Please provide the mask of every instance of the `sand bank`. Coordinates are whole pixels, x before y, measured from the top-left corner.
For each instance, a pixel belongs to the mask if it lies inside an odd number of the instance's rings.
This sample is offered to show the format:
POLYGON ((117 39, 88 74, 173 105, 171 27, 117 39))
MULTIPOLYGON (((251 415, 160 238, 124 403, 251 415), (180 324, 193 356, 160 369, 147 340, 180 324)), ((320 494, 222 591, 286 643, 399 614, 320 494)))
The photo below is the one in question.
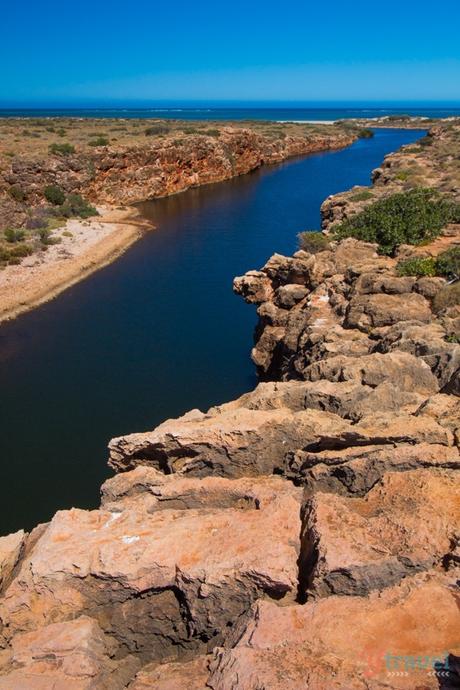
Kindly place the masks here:
POLYGON ((48 247, 46 251, 41 251, 24 259, 19 266, 8 266, 0 272, 0 322, 13 318, 55 297, 66 289, 117 258, 150 226, 139 215, 135 209, 116 209, 104 207, 99 209, 100 215, 89 220, 71 219, 53 235, 60 238, 60 243, 48 247))

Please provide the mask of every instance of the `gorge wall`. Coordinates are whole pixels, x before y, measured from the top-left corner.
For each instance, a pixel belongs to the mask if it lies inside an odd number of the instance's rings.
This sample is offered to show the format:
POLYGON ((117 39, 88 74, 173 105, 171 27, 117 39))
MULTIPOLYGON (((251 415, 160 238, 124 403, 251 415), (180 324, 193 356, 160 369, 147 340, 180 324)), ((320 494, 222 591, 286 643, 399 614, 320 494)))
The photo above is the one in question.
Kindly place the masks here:
POLYGON ((7 166, 0 169, 0 228, 19 225, 25 221, 31 207, 44 203, 43 190, 48 185, 58 185, 66 193, 81 193, 93 203, 115 206, 130 204, 183 191, 191 187, 226 180, 249 172, 263 165, 279 162, 293 156, 342 148, 351 144, 357 138, 357 131, 341 128, 301 127, 285 130, 279 126, 277 133, 269 135, 250 128, 225 126, 216 131, 218 135, 194 134, 147 138, 140 143, 76 149, 74 153, 67 155, 34 154, 25 150, 14 157, 7 166), (21 190, 22 199, 18 201, 10 193, 12 188, 21 190))
MULTIPOLYGON (((439 299, 449 286, 444 278, 399 276, 397 258, 379 255, 376 245, 345 238, 315 254, 299 251, 293 257, 273 256, 264 267, 235 279, 235 291, 259 309, 253 357, 264 382, 239 399, 203 412, 194 410, 151 431, 112 439, 109 464, 117 473, 102 486, 100 509, 59 511, 49 524, 0 539, 1 634, 0 689, 44 688, 158 690, 361 690, 458 688, 460 683, 459 544, 460 504, 460 306, 439 299)), ((448 247, 460 245, 460 225, 450 225, 432 245, 399 248, 399 257, 421 252, 433 256, 448 247)), ((336 200, 329 199, 324 218, 336 200)))

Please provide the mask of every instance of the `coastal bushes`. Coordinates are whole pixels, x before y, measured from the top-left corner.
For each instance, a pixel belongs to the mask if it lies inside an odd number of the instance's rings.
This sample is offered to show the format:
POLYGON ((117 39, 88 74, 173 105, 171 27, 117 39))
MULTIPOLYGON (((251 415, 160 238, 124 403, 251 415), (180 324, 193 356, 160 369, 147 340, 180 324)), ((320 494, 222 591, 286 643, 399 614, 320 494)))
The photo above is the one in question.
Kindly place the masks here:
POLYGON ((455 284, 447 285, 437 292, 433 300, 433 309, 435 313, 439 313, 444 310, 455 306, 460 305, 460 282, 456 282, 455 284))
POLYGON ((10 247, 0 244, 0 266, 3 266, 7 264, 12 265, 16 265, 21 263, 21 259, 33 253, 32 247, 24 242, 22 242, 10 247))
POLYGON ((62 205, 65 200, 65 194, 61 187, 57 185, 47 185, 44 190, 44 195, 47 201, 52 204, 58 206, 62 205))
POLYGON ((399 276, 415 276, 419 277, 426 276, 436 276, 436 260, 432 257, 414 257, 399 263, 397 267, 397 272, 399 276))
POLYGON ((109 139, 104 135, 99 135, 94 139, 89 141, 87 145, 94 147, 103 146, 107 146, 109 143, 109 139))
POLYGON ((97 209, 91 205, 79 194, 74 193, 67 195, 65 202, 59 207, 59 215, 65 218, 78 217, 85 219, 99 214, 98 213, 97 209))
POLYGON ((314 254, 320 251, 327 249, 329 245, 329 241, 326 236, 322 232, 316 231, 305 231, 298 234, 299 245, 301 249, 310 253, 314 254))
POLYGON ((75 147, 68 143, 64 143, 60 144, 58 143, 54 143, 49 145, 49 150, 50 154, 67 156, 75 153, 75 147))
POLYGON ((25 201, 26 197, 26 194, 22 188, 18 185, 12 185, 8 190, 10 197, 16 201, 21 202, 25 201))
MULTIPOLYGON (((73 193, 66 195, 59 185, 48 185, 43 192, 45 197, 48 202, 58 208, 54 209, 43 209, 39 217, 54 215, 55 217, 68 218, 74 217, 87 218, 98 214, 97 210, 79 194, 73 193)), ((46 226, 48 223, 37 225, 37 228, 46 226)))
POLYGON ((170 129, 171 128, 165 125, 157 124, 156 125, 152 125, 145 129, 145 135, 148 136, 153 136, 165 134, 169 133, 170 129))
POLYGON ((447 199, 435 190, 427 188, 417 188, 404 192, 395 194, 375 202, 334 228, 334 238, 339 239, 350 237, 378 244, 380 252, 384 254, 393 254, 397 246, 402 243, 415 245, 430 241, 437 237, 442 228, 450 222, 460 222, 460 204, 447 199))
POLYGON ((25 235, 25 230, 19 229, 8 228, 4 230, 4 237, 8 243, 15 243, 20 242, 24 239, 25 235))
POLYGON ((460 247, 453 247, 435 257, 413 257, 398 264, 397 271, 400 276, 436 276, 443 277, 449 280, 460 280, 460 247))
POLYGON ((439 255, 436 260, 436 267, 437 275, 443 276, 449 280, 460 280, 460 248, 459 246, 453 247, 439 255))
POLYGON ((351 201, 356 202, 364 201, 372 199, 374 196, 372 192, 368 190, 363 190, 363 191, 356 192, 356 193, 349 197, 351 201))
POLYGON ((371 129, 367 128, 363 128, 359 130, 358 137, 364 139, 374 138, 374 133, 371 129))

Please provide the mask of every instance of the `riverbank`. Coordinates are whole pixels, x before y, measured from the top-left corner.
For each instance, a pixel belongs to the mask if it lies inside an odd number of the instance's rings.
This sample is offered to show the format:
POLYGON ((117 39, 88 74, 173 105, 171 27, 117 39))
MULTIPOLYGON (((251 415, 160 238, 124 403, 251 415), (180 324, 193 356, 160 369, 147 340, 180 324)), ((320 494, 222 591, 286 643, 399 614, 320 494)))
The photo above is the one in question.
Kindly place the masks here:
POLYGON ((100 215, 90 219, 69 219, 53 236, 60 242, 50 245, 47 249, 27 257, 18 265, 6 266, 0 273, 0 323, 13 318, 55 297, 68 288, 116 259, 151 226, 142 220, 135 209, 120 209, 100 208, 100 215))
POLYGON ((101 121, 64 119, 30 120, 28 129, 22 120, 0 120, 0 322, 14 317, 44 302, 113 260, 140 236, 139 229, 145 226, 133 211, 115 211, 122 204, 131 207, 138 202, 171 195, 193 187, 219 182, 243 175, 264 165, 315 152, 340 149, 351 144, 359 135, 359 128, 336 128, 332 131, 324 126, 266 123, 209 123, 192 125, 179 121, 103 121, 104 132, 95 132, 94 128, 102 125, 101 121), (91 214, 90 204, 107 207, 102 217, 83 220, 77 217, 91 214), (77 216, 69 220, 60 217, 61 209, 64 214, 77 216))

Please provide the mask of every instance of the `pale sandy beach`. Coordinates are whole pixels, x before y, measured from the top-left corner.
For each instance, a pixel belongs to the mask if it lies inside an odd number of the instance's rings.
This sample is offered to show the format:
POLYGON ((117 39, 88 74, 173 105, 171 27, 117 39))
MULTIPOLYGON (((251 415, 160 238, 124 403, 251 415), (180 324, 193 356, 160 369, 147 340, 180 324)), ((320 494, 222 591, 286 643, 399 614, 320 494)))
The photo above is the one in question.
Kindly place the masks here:
POLYGON ((53 237, 59 237, 61 241, 45 250, 24 259, 20 265, 9 265, 0 272, 0 322, 13 318, 53 298, 69 287, 105 265, 113 261, 133 243, 148 226, 139 216, 135 209, 115 209, 101 206, 99 216, 89 220, 69 219, 63 227, 53 233, 53 237))

